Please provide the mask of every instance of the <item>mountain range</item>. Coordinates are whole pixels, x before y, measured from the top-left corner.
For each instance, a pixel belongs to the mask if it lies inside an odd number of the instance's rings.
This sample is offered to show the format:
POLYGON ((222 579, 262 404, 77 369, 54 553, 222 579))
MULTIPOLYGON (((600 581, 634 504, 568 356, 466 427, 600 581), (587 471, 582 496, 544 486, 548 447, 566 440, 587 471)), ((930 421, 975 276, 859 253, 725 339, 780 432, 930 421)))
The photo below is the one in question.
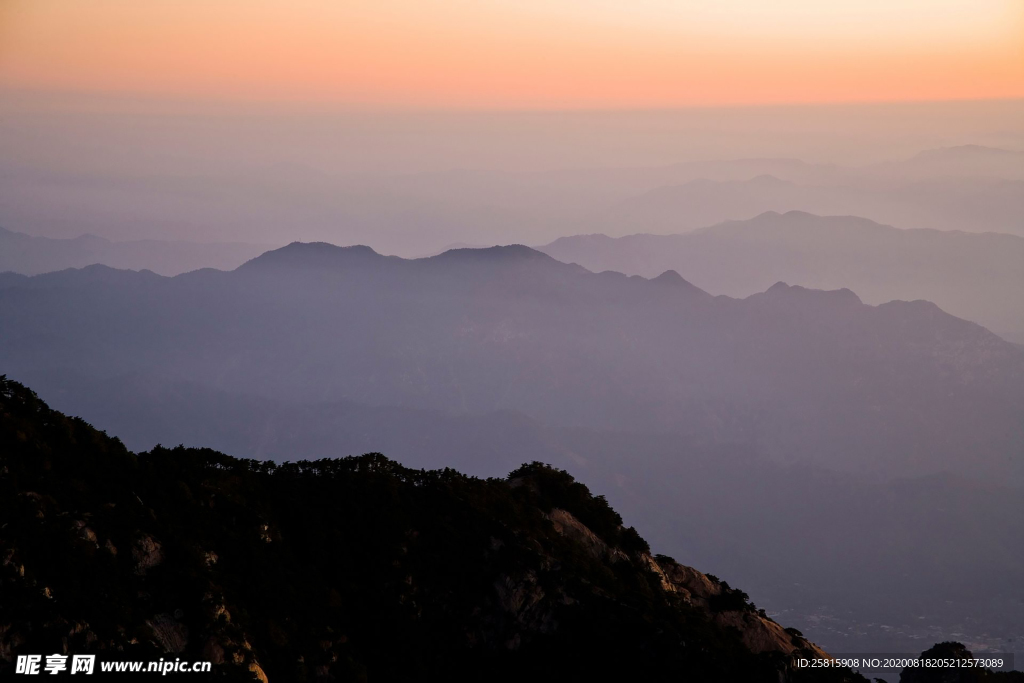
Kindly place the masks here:
POLYGON ((98 266, 31 277, 0 276, 0 368, 44 391, 55 406, 119 434, 136 451, 161 443, 213 446, 231 454, 282 461, 384 450, 414 467, 454 466, 477 476, 498 476, 533 458, 575 471, 589 485, 603 489, 624 515, 661 547, 749 587, 757 601, 828 645, 860 643, 866 651, 908 651, 924 624, 933 634, 974 633, 977 643, 1015 637, 1022 557, 1011 539, 1020 538, 1024 352, 988 331, 923 301, 866 305, 850 290, 819 291, 779 283, 745 299, 710 295, 671 270, 654 278, 588 271, 523 246, 453 250, 432 258, 410 260, 380 255, 365 247, 295 244, 262 255, 231 272, 202 270, 171 278, 98 266), (984 632, 972 620, 982 609, 984 632))
POLYGON ((92 235, 83 235, 75 238, 63 239, 33 236, 0 228, 0 272, 7 271, 31 275, 97 264, 132 270, 149 270, 164 275, 174 275, 202 268, 232 269, 266 250, 265 246, 238 243, 209 243, 151 240, 113 241, 92 235))
POLYGON ((419 261, 380 256, 368 248, 297 243, 262 255, 231 272, 203 270, 171 278, 98 266, 1 281, 0 320, 5 329, 0 361, 13 374, 67 369, 102 378, 135 371, 256 396, 303 401, 339 400, 456 412, 517 411, 544 422, 568 426, 697 435, 714 443, 748 442, 772 459, 905 474, 925 467, 1018 482, 1024 474, 1018 459, 1024 428, 1017 419, 1024 405, 1024 353, 980 327, 953 317, 924 300, 867 306, 851 290, 819 291, 779 283, 747 299, 712 297, 670 270, 651 280, 608 272, 596 274, 522 246, 456 250, 419 261))
MULTIPOLYGON (((696 161, 646 168, 567 169, 529 173, 507 173, 478 169, 398 177, 379 184, 389 197, 420 203, 428 215, 449 214, 452 226, 477 223, 476 242, 482 232, 498 239, 504 234, 539 243, 537 232, 562 235, 571 231, 621 236, 636 233, 679 233, 730 220, 747 219, 767 211, 785 212, 795 210, 819 214, 860 216, 902 228, 973 232, 999 232, 1023 236, 1024 152, 971 145, 925 150, 910 158, 857 167, 815 163, 786 158, 737 159, 696 161)), ((450 241, 469 240, 469 233, 451 237, 450 241)), ((367 184, 365 190, 372 196, 375 185, 367 184)))
POLYGON ((606 269, 650 278, 672 268, 686 275, 688 280, 708 291, 740 298, 763 291, 779 280, 815 289, 851 288, 867 303, 880 304, 894 300, 929 300, 955 316, 975 321, 1011 341, 1024 344, 1024 238, 1006 234, 897 229, 852 216, 818 216, 792 210, 784 214, 769 212, 748 220, 728 222, 680 234, 639 234, 616 238, 598 234, 563 237, 539 249, 561 261, 579 264, 597 273, 606 269))
POLYGON ((856 167, 804 163, 797 160, 742 160, 712 164, 692 163, 669 167, 677 171, 676 175, 664 174, 654 183, 625 197, 611 191, 601 206, 570 226, 617 236, 639 233, 680 233, 725 221, 747 219, 768 211, 783 213, 794 210, 817 214, 862 216, 874 221, 908 229, 1007 233, 1024 237, 1024 203, 1024 153, 974 145, 926 150, 908 159, 856 167))
MULTIPOLYGON (((320 152, 306 162, 233 162, 227 167, 186 163, 176 151, 158 164, 149 159, 107 159, 102 173, 84 173, 76 166, 52 168, 50 157, 34 159, 30 152, 0 160, 0 223, 34 235, 76 237, 85 231, 111 238, 165 237, 202 242, 280 243, 282 233, 293 239, 370 244, 379 251, 408 256, 435 253, 446 244, 546 243, 566 234, 604 233, 615 237, 637 233, 678 233, 731 220, 745 220, 767 211, 860 216, 897 227, 1024 235, 1024 152, 968 145, 928 150, 907 158, 861 166, 814 163, 791 158, 725 158, 652 166, 573 167, 519 172, 478 166, 414 173, 361 174, 336 170, 331 157, 320 152)), ((96 260, 115 267, 151 267, 140 262, 96 260)))

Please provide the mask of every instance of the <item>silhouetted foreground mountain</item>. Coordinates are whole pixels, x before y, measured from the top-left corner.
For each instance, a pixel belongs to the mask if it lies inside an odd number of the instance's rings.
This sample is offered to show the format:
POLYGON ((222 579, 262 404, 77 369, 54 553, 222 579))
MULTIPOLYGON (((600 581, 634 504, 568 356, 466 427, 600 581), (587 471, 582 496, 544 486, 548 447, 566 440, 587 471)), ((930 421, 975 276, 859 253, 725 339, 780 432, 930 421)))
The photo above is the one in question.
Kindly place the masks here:
POLYGON ((451 471, 410 470, 379 455, 283 464, 236 459, 207 449, 158 449, 137 455, 83 421, 54 412, 25 387, 0 376, 0 605, 0 671, 19 653, 95 653, 118 659, 154 659, 164 656, 213 661, 224 678, 240 680, 602 680, 667 675, 686 680, 864 680, 849 671, 794 670, 791 658, 825 656, 814 645, 759 613, 742 592, 664 556, 652 556, 645 541, 606 504, 566 473, 537 463, 522 466, 506 479, 479 480, 451 471))
MULTIPOLYGON (((748 220, 724 223, 682 234, 639 234, 616 238, 599 235, 582 235, 561 238, 540 249, 560 261, 579 264, 593 271, 611 270, 650 278, 672 268, 682 273, 696 285, 712 293, 740 297, 763 291, 777 281, 818 289, 852 288, 866 303, 879 304, 894 300, 930 300, 948 313, 977 322, 1010 340, 1024 343, 1024 237, 992 233, 977 234, 931 230, 902 230, 852 216, 818 216, 796 211, 781 214, 769 212, 748 220)), ((652 226, 636 225, 645 230, 652 226)))
POLYGON ((62 388, 46 396, 53 407, 76 406, 90 422, 120 436, 131 449, 147 450, 157 443, 212 447, 226 453, 279 461, 382 452, 414 469, 452 468, 479 477, 504 476, 528 456, 569 471, 591 488, 606 493, 616 509, 639 527, 653 546, 743 586, 763 605, 825 646, 848 652, 911 652, 921 644, 917 637, 951 638, 958 633, 977 643, 1016 636, 1024 559, 1018 539, 1024 539, 1024 496, 1018 488, 957 475, 920 473, 887 481, 874 472, 836 472, 819 466, 775 464, 740 444, 714 445, 678 435, 559 428, 509 411, 474 415, 452 415, 435 410, 363 405, 351 402, 295 402, 231 394, 185 383, 154 384, 141 375, 94 382, 65 372, 46 383, 62 388), (842 625, 821 619, 823 605, 843 619, 842 625))
POLYGON ((0 272, 9 271, 26 275, 31 275, 96 264, 135 270, 150 270, 163 275, 174 275, 202 268, 232 269, 262 252, 265 246, 240 243, 208 243, 150 240, 112 241, 92 235, 85 235, 71 239, 58 239, 33 236, 0 228, 0 272))

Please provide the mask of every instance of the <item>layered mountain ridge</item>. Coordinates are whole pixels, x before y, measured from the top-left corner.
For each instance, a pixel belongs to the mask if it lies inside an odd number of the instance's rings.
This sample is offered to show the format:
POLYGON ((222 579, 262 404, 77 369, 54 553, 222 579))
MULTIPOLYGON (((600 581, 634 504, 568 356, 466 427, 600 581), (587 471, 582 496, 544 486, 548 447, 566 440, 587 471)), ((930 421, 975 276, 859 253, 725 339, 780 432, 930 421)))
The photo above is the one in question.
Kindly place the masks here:
POLYGON ((137 270, 148 269, 168 276, 206 267, 226 269, 234 268, 265 250, 265 245, 238 243, 205 243, 162 240, 113 241, 90 234, 65 239, 35 236, 13 231, 0 227, 0 272, 8 270, 30 275, 71 268, 79 268, 98 263, 112 267, 137 270))
POLYGON ((97 379, 135 371, 244 394, 293 400, 339 400, 456 412, 517 411, 552 425, 665 432, 752 443, 772 457, 793 461, 807 460, 843 469, 875 465, 892 472, 944 469, 985 477, 1024 478, 1019 449, 1024 439, 1017 416, 1024 407, 1024 354, 981 327, 954 317, 923 301, 866 305, 851 290, 820 291, 779 283, 745 300, 709 296, 679 276, 664 275, 653 280, 611 272, 592 273, 522 246, 454 250, 416 261, 378 255, 369 248, 296 243, 265 254, 230 272, 203 270, 171 278, 92 267, 9 281, 0 291, 0 322, 6 323, 0 360, 12 375, 32 379, 64 366, 97 379), (872 414, 881 407, 891 417, 880 433, 872 414), (969 464, 960 460, 966 448, 975 454, 969 464))
POLYGON ((703 289, 715 294, 744 297, 761 292, 778 280, 817 289, 851 288, 867 303, 879 304, 894 300, 929 300, 956 316, 977 322, 1015 343, 1024 339, 1024 238, 1008 234, 951 232, 897 228, 854 216, 822 216, 800 211, 769 211, 748 220, 729 221, 691 231, 672 234, 641 233, 620 237, 592 234, 563 237, 539 249, 560 260, 577 263, 591 270, 612 270, 649 277, 673 268, 703 289))
POLYGON ((297 243, 231 271, 202 270, 175 277, 95 267, 36 276, 0 277, 0 369, 44 393, 55 407, 123 436, 134 451, 159 443, 212 446, 233 455, 286 460, 385 451, 408 464, 429 469, 453 465, 480 477, 504 475, 531 452, 602 490, 662 548, 755 591, 767 609, 792 609, 785 619, 827 646, 857 642, 864 651, 912 651, 918 637, 974 633, 978 642, 990 637, 971 619, 984 604, 986 628, 1003 639, 1017 633, 1011 609, 1019 597, 1020 555, 1005 539, 1020 538, 1024 352, 978 325, 949 315, 925 300, 865 305, 856 289, 823 291, 772 280, 756 295, 738 299, 702 292, 688 270, 649 279, 563 263, 520 246, 452 251, 437 257, 411 260, 382 256, 368 250, 297 243), (955 528, 963 540, 951 547, 947 530, 955 528), (934 594, 947 596, 935 610, 934 594))

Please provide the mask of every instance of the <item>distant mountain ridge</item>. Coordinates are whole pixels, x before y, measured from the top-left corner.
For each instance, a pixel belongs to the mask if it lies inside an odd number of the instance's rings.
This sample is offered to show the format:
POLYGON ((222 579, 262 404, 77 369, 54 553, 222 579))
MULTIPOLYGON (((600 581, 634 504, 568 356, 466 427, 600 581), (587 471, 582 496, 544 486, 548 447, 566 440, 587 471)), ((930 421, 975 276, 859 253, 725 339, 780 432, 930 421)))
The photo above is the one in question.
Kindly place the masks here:
POLYGON ((1017 459, 1005 460, 1015 429, 1001 422, 1024 401, 1024 355, 985 330, 921 302, 868 307, 849 291, 822 292, 780 285, 743 300, 712 296, 669 274, 654 280, 612 272, 592 273, 522 246, 451 250, 435 257, 412 260, 380 256, 368 248, 296 243, 258 257, 232 272, 200 271, 172 278, 92 269, 55 273, 13 282, 0 291, 0 322, 9 322, 0 355, 4 367, 30 374, 54 367, 54 358, 105 377, 128 371, 159 372, 171 379, 209 383, 231 391, 299 400, 303 397, 457 411, 514 410, 555 424, 710 434, 709 426, 726 420, 722 438, 752 440, 782 459, 827 458, 834 466, 859 467, 867 454, 893 451, 886 467, 910 471, 928 462, 955 469, 962 447, 979 452, 970 470, 1024 471, 1017 459), (894 417, 884 433, 872 434, 869 404, 884 395, 894 417), (961 422, 995 402, 981 422, 996 421, 987 432, 961 422), (947 386, 958 387, 952 398, 936 399, 947 386), (846 435, 837 455, 834 428, 846 435), (61 334, 49 326, 60 319, 61 334))
POLYGON ((904 170, 911 169, 919 173, 928 173, 933 175, 944 173, 975 174, 985 176, 1012 179, 1024 179, 1024 151, 1013 150, 973 144, 924 150, 903 162, 892 162, 876 165, 876 169, 884 169, 897 166, 904 170))
MULTIPOLYGON (((348 244, 370 244, 380 252, 410 256, 437 253, 443 245, 519 242, 542 245, 558 235, 599 232, 617 236, 635 233, 676 233, 729 220, 745 220, 766 211, 798 210, 831 215, 857 215, 898 227, 1024 234, 1024 156, 1018 151, 965 146, 910 153, 888 162, 854 166, 818 163, 787 157, 723 158, 634 167, 583 167, 533 171, 514 171, 477 167, 377 176, 331 173, 331 163, 275 163, 225 174, 192 167, 176 174, 163 167, 144 177, 126 169, 96 180, 68 168, 41 175, 14 159, 0 160, 0 223, 34 234, 187 235, 193 240, 213 239, 276 243, 298 238, 348 244)), ((173 274, 150 261, 90 261, 173 274)), ((187 269, 209 266, 227 270, 258 254, 254 251, 228 265, 191 261, 187 269)), ((90 264, 64 260, 32 272, 90 264)))
MULTIPOLYGON (((974 323, 956 318, 925 301, 864 305, 855 291, 822 291, 773 281, 756 295, 739 300, 687 286, 690 273, 645 278, 612 271, 593 273, 518 245, 411 260, 380 256, 370 250, 299 244, 279 249, 233 271, 201 270, 171 278, 98 266, 34 276, 0 276, 0 369, 45 391, 58 408, 112 428, 141 449, 158 442, 214 445, 235 454, 287 459, 363 452, 385 446, 410 464, 434 467, 454 463, 476 475, 501 475, 518 452, 531 452, 600 483, 671 551, 701 558, 704 566, 742 579, 773 605, 796 605, 799 627, 832 639, 834 632, 820 627, 821 605, 833 606, 852 635, 873 627, 866 606, 899 620, 937 591, 948 597, 941 616, 910 624, 952 633, 977 604, 1015 605, 1021 557, 1005 539, 1019 537, 1024 428, 1024 352, 974 323), (969 537, 949 555, 948 528, 969 537), (909 494, 894 481, 930 481, 909 494), (943 521, 941 530, 921 528, 921 517, 943 521), (961 477, 965 486, 948 486, 949 476, 961 477), (840 545, 818 543, 839 533, 840 545), (927 565, 928 582, 915 580, 927 565), (886 551, 870 551, 883 538, 886 551)), ((893 634, 873 632, 857 641, 873 648, 892 647, 893 634)), ((1012 629, 1012 616, 988 607, 1000 635, 1012 629)))
POLYGON ((33 236, 0 228, 0 272, 8 271, 29 275, 99 264, 115 268, 137 270, 150 270, 163 275, 174 275, 202 268, 233 269, 245 261, 265 250, 267 246, 238 243, 201 243, 152 240, 112 241, 93 235, 83 235, 77 238, 61 239, 33 236))
POLYGON ((920 177, 901 177, 899 181, 855 175, 830 182, 801 183, 771 175, 725 180, 694 179, 680 184, 667 184, 612 203, 571 224, 573 229, 624 235, 640 232, 666 234, 680 233, 724 221, 746 219, 765 212, 803 211, 823 215, 855 215, 907 229, 962 230, 972 232, 997 232, 1024 237, 1024 178, 1008 179, 996 176, 972 175, 951 177, 924 175, 920 177))
POLYGON ((257 270, 261 269, 301 267, 316 269, 333 269, 381 262, 389 258, 379 254, 369 247, 364 245, 341 247, 323 242, 307 243, 293 242, 283 248, 267 251, 245 262, 238 267, 241 270, 257 270))
POLYGON ((1024 341, 1024 238, 1000 234, 980 234, 898 229, 853 216, 820 216, 792 210, 784 214, 769 211, 749 220, 727 222, 676 235, 637 234, 618 238, 595 235, 563 237, 539 249, 561 260, 578 263, 592 270, 610 269, 649 277, 667 269, 677 269, 698 286, 714 294, 745 296, 761 291, 780 280, 813 288, 850 288, 869 303, 876 304, 895 299, 928 299, 955 316, 975 321, 1015 342, 1024 341))

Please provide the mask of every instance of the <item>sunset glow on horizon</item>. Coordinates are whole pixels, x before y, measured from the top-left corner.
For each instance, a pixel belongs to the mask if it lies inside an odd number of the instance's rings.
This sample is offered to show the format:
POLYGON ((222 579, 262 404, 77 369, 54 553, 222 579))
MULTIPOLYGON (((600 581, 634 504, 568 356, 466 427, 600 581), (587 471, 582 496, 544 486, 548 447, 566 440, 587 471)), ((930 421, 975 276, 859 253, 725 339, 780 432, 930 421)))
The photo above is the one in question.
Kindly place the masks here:
POLYGON ((382 106, 626 108, 713 105, 1024 98, 1024 4, 1018 0, 842 0, 838 2, 734 0, 639 0, 624 3, 605 0, 445 0, 431 3, 402 0, 331 2, 324 0, 92 0, 9 0, 0 6, 0 88, 382 106))

